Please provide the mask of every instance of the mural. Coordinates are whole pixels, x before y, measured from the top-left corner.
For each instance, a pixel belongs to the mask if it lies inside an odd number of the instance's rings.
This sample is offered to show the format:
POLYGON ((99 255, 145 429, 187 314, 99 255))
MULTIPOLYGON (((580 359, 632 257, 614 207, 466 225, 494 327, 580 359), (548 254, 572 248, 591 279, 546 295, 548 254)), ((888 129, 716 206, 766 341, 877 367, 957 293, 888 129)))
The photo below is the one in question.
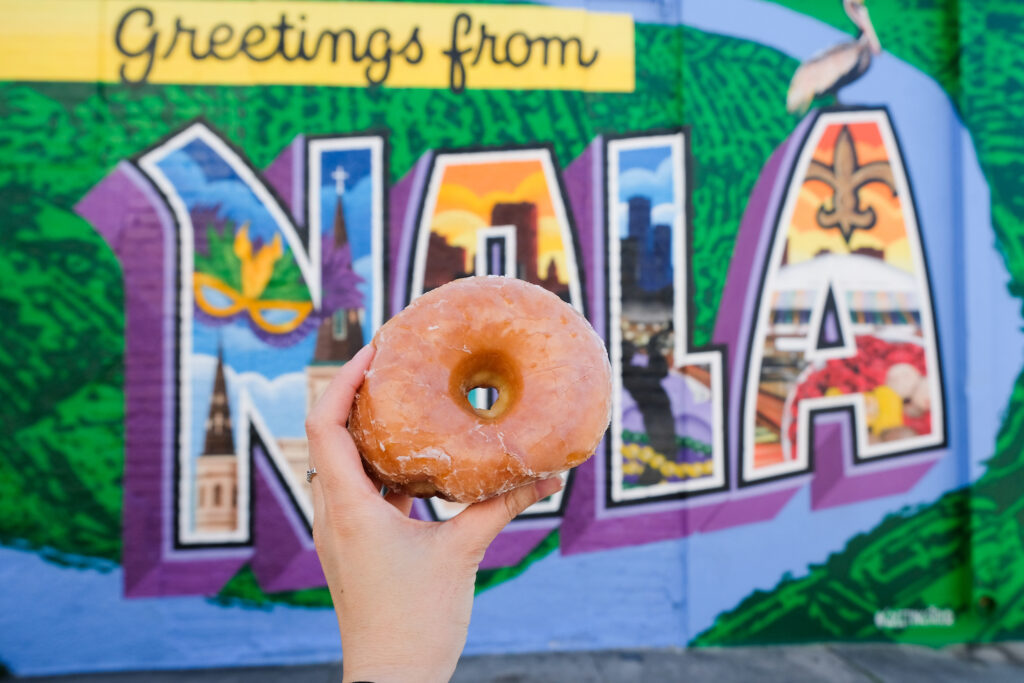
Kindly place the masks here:
MULTIPOLYGON (((410 4, 408 14, 379 29, 371 4, 217 3, 180 7, 159 0, 139 6, 120 3, 64 40, 92 56, 63 66, 10 52, 54 43, 31 7, 8 2, 13 33, 34 39, 0 47, 0 110, 3 114, 0 376, 0 554, 12 587, 0 600, 0 663, 15 674, 313 661, 337 658, 334 617, 312 541, 303 421, 331 376, 393 315, 422 293, 469 274, 521 277, 553 292, 585 314, 606 342, 616 382, 612 425, 593 459, 566 476, 566 489, 520 515, 485 556, 467 652, 717 645, 822 640, 889 640, 931 644, 1021 637, 1019 476, 1021 232, 1019 118, 1001 98, 1024 73, 1009 47, 997 59, 987 46, 1013 45, 1016 5, 998 0, 957 8, 899 0, 638 2, 598 12, 547 6, 410 4), (56 619, 67 632, 60 653, 45 647, 43 634, 56 619)), ((425 499, 412 512, 421 519, 448 519, 459 506, 425 499)))

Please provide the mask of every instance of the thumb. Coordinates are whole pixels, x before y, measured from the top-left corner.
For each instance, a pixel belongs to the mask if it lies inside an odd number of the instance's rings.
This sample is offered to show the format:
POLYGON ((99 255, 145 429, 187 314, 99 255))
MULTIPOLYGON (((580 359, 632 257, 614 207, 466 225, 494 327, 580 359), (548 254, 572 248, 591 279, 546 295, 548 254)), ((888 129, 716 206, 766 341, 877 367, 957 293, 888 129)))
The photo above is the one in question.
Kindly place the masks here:
POLYGON ((491 499, 469 506, 448 522, 459 544, 472 552, 477 552, 481 555, 495 538, 509 522, 533 504, 559 491, 562 487, 562 479, 556 476, 523 486, 491 499))

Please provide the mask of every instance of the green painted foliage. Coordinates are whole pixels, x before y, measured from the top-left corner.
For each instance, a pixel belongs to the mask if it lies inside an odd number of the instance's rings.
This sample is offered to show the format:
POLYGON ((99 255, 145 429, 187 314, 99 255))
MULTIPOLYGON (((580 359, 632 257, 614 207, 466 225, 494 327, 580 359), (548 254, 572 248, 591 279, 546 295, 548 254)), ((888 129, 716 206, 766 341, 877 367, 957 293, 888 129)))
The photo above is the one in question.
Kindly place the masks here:
MULTIPOLYGON (((962 532, 969 523, 969 496, 963 490, 947 494, 936 503, 891 515, 872 531, 852 538, 842 552, 832 554, 824 564, 811 566, 808 575, 799 578, 785 577, 772 591, 758 591, 742 601, 734 610, 719 616, 713 627, 693 639, 694 645, 759 644, 829 640, 868 641, 890 638, 898 641, 909 635, 905 632, 881 632, 874 625, 875 612, 884 608, 926 609, 930 605, 955 608, 960 613, 969 606, 963 600, 951 605, 950 600, 966 595, 966 568, 969 562, 969 536, 962 532), (960 581, 949 586, 947 578, 961 576, 960 581)), ((954 643, 963 632, 945 632, 935 634, 954 643)), ((922 634, 917 633, 909 640, 921 643, 922 634)))
POLYGON ((120 558, 121 481, 123 465, 122 285, 118 265, 102 240, 84 220, 17 186, 8 185, 0 193, 0 320, 0 453, 0 541, 108 559, 120 558))
POLYGON ((1020 639, 1024 634, 1024 547, 1024 497, 1021 492, 1024 485, 1024 372, 1018 378, 997 439, 995 455, 988 463, 988 469, 972 488, 971 522, 973 587, 976 598, 990 605, 992 611, 978 627, 977 640, 1020 639))
POLYGON ((214 276, 237 291, 241 291, 242 287, 240 262, 234 252, 235 227, 232 222, 228 221, 220 228, 212 224, 206 228, 206 244, 205 249, 197 249, 195 253, 194 265, 196 272, 214 276))
POLYGON ((295 302, 310 301, 309 293, 293 252, 286 247, 281 257, 275 264, 272 275, 261 295, 263 300, 281 300, 295 302))
POLYGON ((483 569, 478 571, 476 579, 475 593, 477 594, 518 576, 525 572, 531 565, 557 550, 560 542, 560 535, 559 530, 555 529, 542 539, 540 543, 531 550, 516 564, 511 566, 489 569, 483 569))
POLYGON ((246 565, 226 583, 217 596, 210 598, 211 602, 218 605, 261 609, 268 609, 275 604, 287 604, 300 607, 321 608, 331 608, 333 604, 328 588, 319 588, 273 593, 267 593, 262 590, 250 566, 246 565))

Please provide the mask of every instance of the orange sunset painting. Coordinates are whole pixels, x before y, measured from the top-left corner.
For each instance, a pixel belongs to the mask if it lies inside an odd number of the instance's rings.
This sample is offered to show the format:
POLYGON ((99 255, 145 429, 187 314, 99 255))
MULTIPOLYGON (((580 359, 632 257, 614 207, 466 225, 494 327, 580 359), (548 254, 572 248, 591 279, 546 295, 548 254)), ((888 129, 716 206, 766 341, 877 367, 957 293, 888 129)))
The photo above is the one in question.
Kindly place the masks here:
POLYGON ((784 263, 794 264, 814 258, 826 252, 838 254, 860 254, 881 259, 891 265, 912 273, 913 265, 900 200, 893 187, 888 155, 878 127, 874 122, 827 126, 813 154, 812 166, 799 193, 789 231, 784 263), (841 226, 825 227, 819 221, 820 217, 834 211, 844 198, 853 205, 843 207, 855 221, 848 233, 841 226))
POLYGON ((569 290, 570 262, 566 252, 573 247, 562 237, 569 232, 561 223, 565 214, 558 185, 549 175, 541 158, 525 158, 523 153, 515 152, 515 159, 501 159, 502 152, 496 152, 479 161, 480 154, 473 161, 454 159, 443 166, 433 211, 429 220, 430 235, 424 275, 424 292, 456 278, 479 273, 478 254, 481 232, 501 227, 508 240, 507 248, 514 253, 514 272, 506 272, 505 268, 483 271, 515 276, 542 286, 567 299, 569 290))

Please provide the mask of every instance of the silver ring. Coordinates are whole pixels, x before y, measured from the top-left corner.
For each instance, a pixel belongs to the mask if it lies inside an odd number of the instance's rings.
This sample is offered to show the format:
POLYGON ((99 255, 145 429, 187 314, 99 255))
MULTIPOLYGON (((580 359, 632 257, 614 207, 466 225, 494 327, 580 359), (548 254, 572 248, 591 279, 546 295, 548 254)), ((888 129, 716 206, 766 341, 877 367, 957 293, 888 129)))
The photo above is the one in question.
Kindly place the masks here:
POLYGON ((312 479, 317 473, 315 467, 312 467, 307 470, 306 475, 306 479, 307 483, 311 483, 312 479))

